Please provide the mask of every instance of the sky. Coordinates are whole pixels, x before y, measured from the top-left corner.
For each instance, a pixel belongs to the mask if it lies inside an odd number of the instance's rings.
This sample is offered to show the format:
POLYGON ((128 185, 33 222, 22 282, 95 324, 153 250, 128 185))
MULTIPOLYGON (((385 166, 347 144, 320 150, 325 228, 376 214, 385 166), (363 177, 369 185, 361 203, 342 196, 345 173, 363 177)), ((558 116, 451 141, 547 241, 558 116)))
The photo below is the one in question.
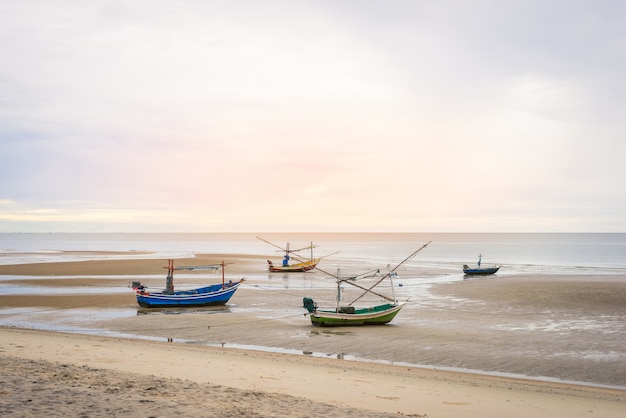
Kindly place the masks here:
POLYGON ((626 1, 531 0, 517 1, 335 0, 301 1, 119 0, 0 0, 0 232, 626 232, 626 1))

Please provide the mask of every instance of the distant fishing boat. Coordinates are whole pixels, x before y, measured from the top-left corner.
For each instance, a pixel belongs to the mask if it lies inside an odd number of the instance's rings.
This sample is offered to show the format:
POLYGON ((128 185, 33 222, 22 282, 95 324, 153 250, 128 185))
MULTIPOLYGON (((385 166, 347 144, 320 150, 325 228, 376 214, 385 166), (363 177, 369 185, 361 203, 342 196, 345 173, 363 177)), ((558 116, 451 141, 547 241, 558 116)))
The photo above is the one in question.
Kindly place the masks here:
POLYGON ((313 257, 313 250, 316 246, 312 243, 308 246, 297 249, 290 249, 290 244, 288 241, 285 247, 281 247, 271 242, 259 237, 256 238, 265 242, 279 249, 285 253, 283 257, 282 264, 278 265, 273 263, 271 260, 267 260, 268 266, 268 270, 271 272, 306 272, 314 269, 322 258, 330 256, 328 255, 316 258, 313 257), (295 253, 310 249, 311 251, 310 257, 306 259, 293 253, 295 253), (298 262, 294 263, 290 262, 291 258, 295 259, 298 262))
POLYGON ((233 282, 232 279, 225 283, 224 270, 225 263, 197 266, 192 266, 174 267, 174 260, 169 259, 168 262, 168 273, 166 279, 166 286, 164 290, 160 291, 151 291, 139 282, 133 282, 133 289, 135 293, 137 301, 140 306, 145 308, 176 307, 193 307, 223 305, 228 302, 244 279, 233 282), (222 272, 222 283, 186 290, 174 290, 174 271, 179 270, 218 270, 219 268, 222 272))
POLYGON ((379 269, 351 277, 342 277, 338 269, 337 275, 328 274, 336 278, 337 286, 337 305, 333 308, 320 309, 312 298, 303 297, 303 306, 308 311, 312 325, 319 326, 346 326, 379 325, 386 324, 392 321, 405 304, 405 302, 398 302, 395 296, 393 278, 397 276, 395 270, 413 257, 430 243, 430 241, 400 263, 368 288, 357 284, 356 280, 374 277, 379 274, 379 269), (340 306, 341 294, 343 282, 364 290, 362 294, 346 306, 340 306), (387 300, 389 303, 360 308, 356 308, 352 305, 367 293, 373 294, 387 300), (387 296, 371 290, 389 277, 392 296, 387 296))
POLYGON ((463 272, 467 275, 490 275, 495 273, 499 270, 501 266, 496 266, 485 268, 481 268, 482 257, 480 253, 476 268, 470 268, 467 264, 463 265, 463 272))
POLYGON ((320 259, 313 259, 305 261, 299 263, 291 264, 274 265, 271 260, 267 260, 268 264, 268 270, 271 272, 305 272, 314 269, 317 265, 320 259))

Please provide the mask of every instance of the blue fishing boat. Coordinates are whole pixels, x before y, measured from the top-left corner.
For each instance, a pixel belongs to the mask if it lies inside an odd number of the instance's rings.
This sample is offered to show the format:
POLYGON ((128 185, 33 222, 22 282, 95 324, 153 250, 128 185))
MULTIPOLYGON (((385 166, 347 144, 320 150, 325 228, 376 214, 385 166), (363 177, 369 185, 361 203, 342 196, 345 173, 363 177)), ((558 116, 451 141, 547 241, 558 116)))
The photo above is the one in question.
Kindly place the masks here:
POLYGON ((227 303, 244 280, 243 278, 234 282, 230 280, 226 283, 224 275, 224 263, 210 265, 174 267, 174 260, 168 260, 168 271, 165 290, 159 291, 152 291, 138 282, 133 282, 133 288, 138 303, 141 307, 148 308, 175 307, 194 307, 223 305, 227 303), (174 290, 174 270, 217 270, 221 268, 222 272, 222 283, 186 290, 174 290))
POLYGON ((480 253, 478 262, 476 268, 470 268, 467 264, 463 265, 463 272, 467 275, 488 275, 495 274, 499 270, 501 266, 497 266, 489 267, 485 268, 481 267, 482 255, 480 253))

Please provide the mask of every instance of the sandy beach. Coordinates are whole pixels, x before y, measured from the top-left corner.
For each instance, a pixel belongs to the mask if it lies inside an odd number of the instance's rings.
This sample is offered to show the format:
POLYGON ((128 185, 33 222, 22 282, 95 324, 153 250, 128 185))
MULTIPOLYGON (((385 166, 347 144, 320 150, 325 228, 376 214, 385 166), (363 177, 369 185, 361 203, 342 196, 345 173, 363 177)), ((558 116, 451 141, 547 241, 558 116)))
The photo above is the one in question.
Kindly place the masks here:
MULTIPOLYGON (((495 281, 470 281, 433 286, 433 294, 461 301, 458 311, 417 305, 389 326, 326 330, 310 326, 293 292, 271 293, 274 303, 284 305, 287 314, 281 318, 263 319, 268 295, 252 283, 238 291, 227 311, 198 312, 186 314, 143 314, 88 322, 87 327, 108 330, 138 338, 125 338, 0 327, 0 357, 3 388, 0 397, 0 415, 5 416, 223 416, 338 416, 518 417, 539 416, 564 417, 622 417, 626 409, 626 392, 620 388, 626 374, 620 358, 595 364, 593 360, 578 366, 566 356, 545 356, 548 352, 578 345, 600 344, 623 351, 623 339, 609 334, 604 341, 577 342, 586 332, 534 341, 534 333, 501 333, 498 327, 538 320, 527 316, 527 308, 546 314, 548 307, 562 315, 580 305, 584 294, 584 308, 599 316, 623 318, 626 296, 621 275, 565 281, 557 276, 548 280, 511 279, 495 281), (445 368, 424 368, 405 365, 446 363, 453 367, 497 371, 505 356, 498 353, 507 338, 537 345, 537 349, 520 355, 519 366, 508 358, 506 366, 511 373, 573 368, 562 376, 578 381, 586 374, 591 381, 619 388, 453 371, 445 368), (482 309, 511 315, 491 315, 493 323, 466 334, 448 324, 463 316, 464 320, 486 322, 482 309), (327 357, 228 348, 230 343, 288 348, 292 351, 330 353, 327 357), (363 359, 390 358, 389 364, 351 360, 333 353, 354 353, 363 359)), ((42 286, 127 286, 128 276, 162 272, 163 260, 105 260, 0 266, 0 275, 11 276, 11 282, 42 286)), ((138 309, 131 292, 84 297, 80 295, 0 295, 0 305, 5 311, 38 308, 38 315, 53 317, 78 309, 138 309)), ((210 260, 236 261, 228 274, 245 275, 255 270, 264 259, 248 256, 201 255, 191 260, 179 260, 198 264, 210 260)))

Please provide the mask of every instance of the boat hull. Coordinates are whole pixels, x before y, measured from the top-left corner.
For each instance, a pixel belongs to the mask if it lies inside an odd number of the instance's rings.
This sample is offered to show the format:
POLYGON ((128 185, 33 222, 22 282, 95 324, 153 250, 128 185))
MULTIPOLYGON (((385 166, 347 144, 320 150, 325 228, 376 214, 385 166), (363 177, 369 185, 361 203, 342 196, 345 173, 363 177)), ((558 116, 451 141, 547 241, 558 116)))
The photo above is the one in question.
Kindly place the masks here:
POLYGON ((478 269, 474 269, 464 268, 463 270, 466 275, 489 275, 494 274, 498 271, 500 267, 496 267, 492 268, 478 269))
POLYGON ((337 312, 334 310, 316 310, 310 314, 311 323, 316 326, 323 326, 327 327, 334 326, 351 326, 374 325, 381 325, 386 324, 393 320, 397 314, 404 305, 404 303, 399 304, 389 304, 376 306, 371 308, 357 309, 353 313, 337 312))
POLYGON ((275 265, 268 259, 268 270, 271 272, 305 272, 314 269, 318 263, 319 259, 315 259, 313 260, 304 262, 296 264, 286 266, 280 265, 275 265))
POLYGON ((148 292, 144 290, 136 289, 135 292, 137 303, 142 307, 146 308, 179 307, 194 307, 224 305, 229 301, 241 283, 241 281, 235 283, 219 284, 190 290, 180 291, 176 291, 170 294, 159 292, 148 292))

